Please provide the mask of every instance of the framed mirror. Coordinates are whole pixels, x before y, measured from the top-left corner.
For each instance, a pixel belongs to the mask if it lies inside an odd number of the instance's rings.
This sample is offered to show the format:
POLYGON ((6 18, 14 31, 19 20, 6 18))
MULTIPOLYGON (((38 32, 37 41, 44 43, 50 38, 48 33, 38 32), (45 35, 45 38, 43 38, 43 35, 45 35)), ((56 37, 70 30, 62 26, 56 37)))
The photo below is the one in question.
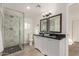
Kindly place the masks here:
POLYGON ((61 33, 62 31, 62 14, 58 14, 58 15, 53 16, 48 19, 49 21, 48 28, 49 26, 48 30, 49 32, 56 33, 61 33))
POLYGON ((47 19, 43 19, 41 20, 40 21, 40 32, 47 32, 47 19))

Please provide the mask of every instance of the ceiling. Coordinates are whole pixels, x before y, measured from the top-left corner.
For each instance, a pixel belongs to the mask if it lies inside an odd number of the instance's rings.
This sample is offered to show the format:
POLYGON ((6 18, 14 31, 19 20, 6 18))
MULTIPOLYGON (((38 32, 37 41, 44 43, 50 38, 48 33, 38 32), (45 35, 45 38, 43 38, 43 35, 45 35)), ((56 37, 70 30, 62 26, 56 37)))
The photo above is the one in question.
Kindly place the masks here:
MULTIPOLYGON (((4 8, 5 7, 6 7, 16 10, 23 12, 26 16, 28 18, 35 19, 39 17, 41 13, 42 15, 42 13, 47 11, 50 10, 55 10, 58 5, 59 7, 59 3, 4 3, 2 4, 4 8), (26 10, 28 9, 25 7, 30 6, 32 8, 30 10, 26 10), (40 7, 35 7, 39 4, 41 7, 39 8, 40 7)), ((63 4, 62 2, 61 5, 63 4)))
POLYGON ((56 5, 55 3, 5 3, 1 5, 3 5, 3 6, 17 10, 23 12, 34 12, 41 11, 39 10, 45 7, 48 7, 49 6, 50 8, 51 4, 53 9, 56 5), (31 10, 29 11, 25 8, 28 6, 32 7, 31 8, 31 10), (35 7, 39 4, 41 7, 39 8, 35 7))
POLYGON ((75 14, 79 14, 79 4, 78 3, 71 5, 69 8, 69 10, 70 14, 77 15, 75 14))
POLYGON ((72 20, 79 20, 79 4, 76 3, 76 4, 71 5, 69 8, 69 16, 71 19, 72 20))

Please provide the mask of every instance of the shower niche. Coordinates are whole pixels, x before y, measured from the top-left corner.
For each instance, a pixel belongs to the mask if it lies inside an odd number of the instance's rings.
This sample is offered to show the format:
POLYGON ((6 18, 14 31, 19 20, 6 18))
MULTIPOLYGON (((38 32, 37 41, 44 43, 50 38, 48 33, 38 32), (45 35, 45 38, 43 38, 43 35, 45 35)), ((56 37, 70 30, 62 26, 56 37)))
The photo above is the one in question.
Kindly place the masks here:
POLYGON ((4 43, 4 49, 3 53, 4 55, 13 53, 20 50, 24 48, 23 46, 24 40, 24 34, 23 36, 24 30, 24 26, 23 17, 23 13, 12 9, 6 8, 3 9, 4 14, 3 25, 3 29, 4 43))

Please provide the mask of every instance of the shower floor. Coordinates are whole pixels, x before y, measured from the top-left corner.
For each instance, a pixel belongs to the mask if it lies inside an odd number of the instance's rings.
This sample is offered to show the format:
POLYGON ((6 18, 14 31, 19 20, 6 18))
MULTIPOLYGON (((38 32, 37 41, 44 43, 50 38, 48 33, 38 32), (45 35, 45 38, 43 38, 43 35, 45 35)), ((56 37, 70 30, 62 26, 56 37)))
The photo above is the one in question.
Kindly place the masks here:
POLYGON ((13 46, 5 48, 4 49, 2 56, 6 56, 6 55, 14 53, 21 50, 22 49, 18 46, 20 45, 15 45, 17 46, 13 46))

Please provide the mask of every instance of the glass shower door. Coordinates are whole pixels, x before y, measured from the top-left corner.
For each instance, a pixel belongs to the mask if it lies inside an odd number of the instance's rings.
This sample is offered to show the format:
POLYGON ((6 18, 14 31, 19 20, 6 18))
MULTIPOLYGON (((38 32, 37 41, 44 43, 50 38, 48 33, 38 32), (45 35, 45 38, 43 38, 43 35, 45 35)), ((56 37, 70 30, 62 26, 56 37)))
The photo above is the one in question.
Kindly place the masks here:
POLYGON ((24 34, 23 36, 24 31, 24 27, 23 14, 18 12, 19 11, 11 10, 13 9, 4 8, 4 15, 3 24, 3 28, 4 42, 4 49, 5 47, 4 51, 4 55, 10 54, 20 50, 24 48, 23 43, 24 45, 24 34), (6 53, 8 54, 5 54, 6 53))
POLYGON ((19 41, 20 37, 19 39, 20 35, 19 37, 20 32, 19 34, 20 30, 19 29, 20 25, 18 16, 11 15, 5 14, 4 27, 4 34, 5 38, 4 36, 5 42, 5 47, 9 47, 19 45, 19 41))

